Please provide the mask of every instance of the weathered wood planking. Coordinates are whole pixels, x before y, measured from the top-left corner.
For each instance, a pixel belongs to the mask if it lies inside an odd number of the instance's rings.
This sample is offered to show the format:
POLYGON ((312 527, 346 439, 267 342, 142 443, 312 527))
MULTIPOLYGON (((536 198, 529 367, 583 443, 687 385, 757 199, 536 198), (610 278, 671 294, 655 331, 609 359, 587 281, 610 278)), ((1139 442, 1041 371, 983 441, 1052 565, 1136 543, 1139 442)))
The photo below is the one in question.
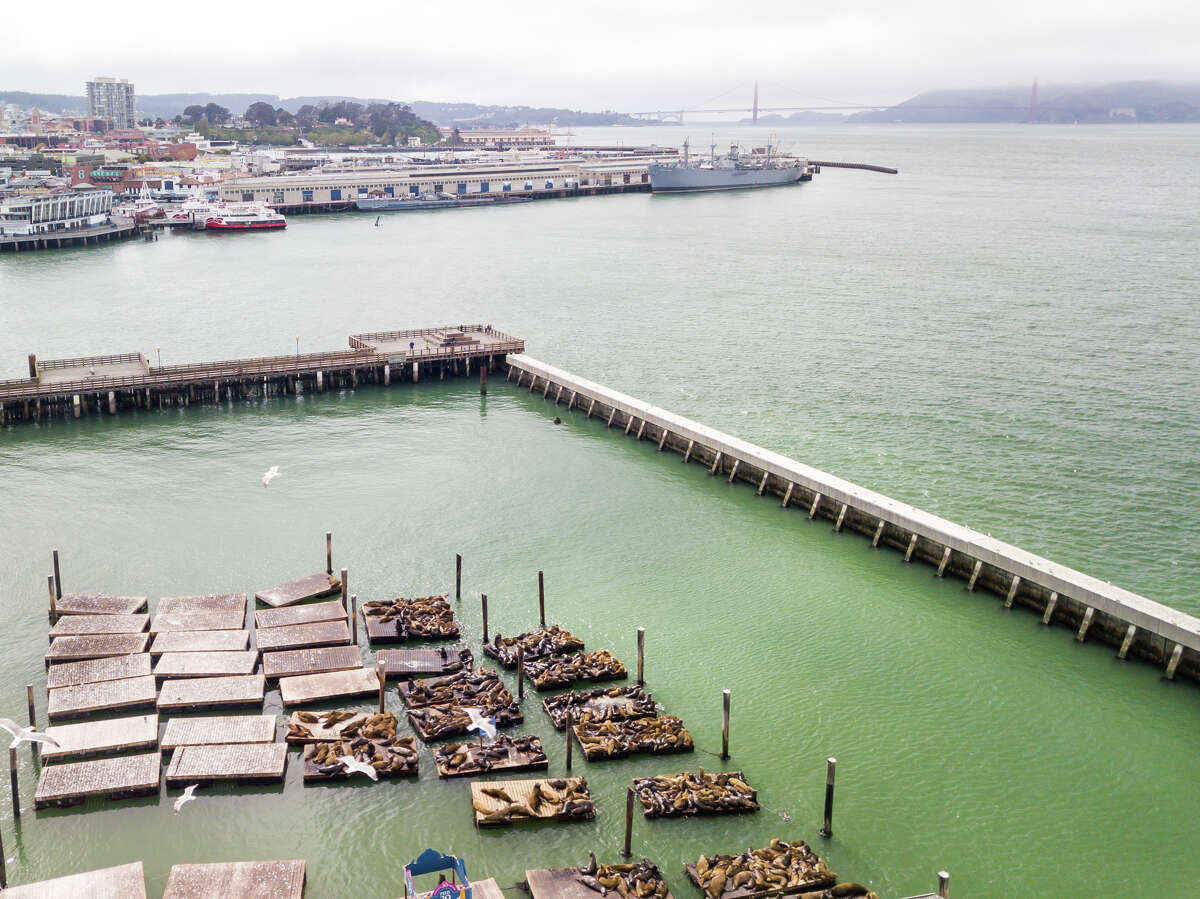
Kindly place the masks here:
POLYGON ((258 652, 246 650, 227 652, 168 652, 160 655, 154 667, 154 676, 161 679, 170 677, 179 678, 253 674, 257 666, 258 652))
POLYGON ((345 620, 255 629, 256 646, 260 652, 306 648, 318 646, 344 644, 350 644, 350 632, 345 620))
POLYGON ((255 611, 255 623, 258 628, 266 628, 315 623, 324 621, 347 620, 346 610, 340 599, 324 602, 320 602, 281 608, 259 610, 255 611))
POLYGON ((46 663, 102 658, 135 654, 145 652, 150 639, 147 633, 75 636, 63 636, 54 638, 45 656, 46 663))
MULTIPOLYGON (((504 899, 504 894, 493 877, 481 880, 472 880, 470 884, 472 892, 472 899, 504 899)), ((413 899, 430 899, 434 891, 428 891, 414 895, 413 899)))
POLYGON ((81 716, 103 711, 125 710, 143 707, 154 707, 156 698, 156 682, 152 674, 118 680, 72 685, 51 689, 49 693, 47 709, 48 718, 52 721, 81 716))
POLYGON ((378 680, 374 671, 369 669, 358 669, 292 677, 279 678, 279 688, 283 705, 290 706, 337 698, 378 694, 378 680))
POLYGON ((211 631, 176 632, 161 633, 154 636, 150 649, 150 655, 160 655, 165 652, 214 652, 246 650, 249 645, 249 632, 244 630, 213 630, 211 631))
POLYGON ((100 593, 65 593, 54 603, 57 615, 130 614, 146 612, 148 607, 147 597, 141 596, 111 595, 100 593))
POLYGON ((261 705, 264 697, 265 680, 262 674, 219 677, 193 678, 168 680, 163 683, 158 699, 158 710, 180 710, 200 708, 261 705))
POLYGON ((263 672, 268 679, 361 668, 363 665, 360 648, 354 645, 348 645, 263 653, 263 672))
POLYGON ((50 880, 10 887, 2 893, 5 899, 147 899, 143 863, 139 861, 123 865, 74 874, 50 880))
POLYGON ((445 649, 381 649, 376 652, 376 658, 385 661, 385 671, 388 678, 405 678, 419 676, 442 676, 459 671, 474 664, 471 651, 465 647, 449 647, 445 649))
POLYGON ((149 614, 82 615, 62 616, 49 631, 49 637, 73 635, 121 634, 140 633, 146 630, 149 623, 149 614))
POLYGON ((319 572, 260 591, 255 594, 256 599, 264 604, 275 608, 292 605, 306 601, 334 594, 342 588, 340 578, 325 572, 319 572))
MULTIPOLYGON (((535 820, 585 820, 595 816, 594 808, 589 816, 583 817, 559 818, 547 803, 540 804, 533 817, 519 813, 512 815, 506 820, 485 821, 487 814, 506 808, 509 803, 484 793, 484 789, 502 789, 514 802, 529 806, 534 784, 541 784, 543 790, 559 796, 566 791, 556 791, 549 787, 547 779, 530 780, 488 781, 471 781, 470 786, 475 824, 481 827, 502 826, 516 822, 535 820), (487 809, 486 813, 480 810, 481 806, 487 809)), ((564 778, 568 791, 582 785, 583 792, 587 794, 586 779, 578 777, 564 778)))
POLYGON ((149 630, 154 634, 170 632, 241 630, 245 625, 245 608, 237 610, 213 611, 176 611, 167 613, 159 612, 155 615, 149 630))
POLYGON ((235 611, 247 609, 248 596, 244 593, 209 594, 161 597, 156 604, 156 612, 160 614, 182 612, 206 612, 235 611))
POLYGON ((59 687, 121 679, 151 674, 152 667, 150 655, 145 653, 56 664, 50 666, 47 675, 47 689, 59 687))
POLYGON ((153 753, 44 766, 35 791, 34 806, 38 809, 59 805, 75 804, 91 796, 109 796, 113 798, 157 793, 159 787, 160 757, 157 751, 153 753))
POLYGON ((158 745, 158 716, 154 714, 143 715, 93 722, 47 727, 44 733, 58 742, 59 746, 42 743, 38 745, 41 761, 46 762, 68 760, 135 750, 155 749, 158 745))
POLYGON ((163 899, 302 899, 305 880, 305 862, 300 860, 181 864, 173 866, 170 872, 163 899))
POLYGON ((193 718, 173 718, 168 720, 160 744, 162 751, 168 752, 182 746, 227 745, 247 743, 274 743, 276 728, 276 715, 263 715, 235 716, 193 718))
POLYGON ((239 744, 194 745, 180 746, 174 750, 165 777, 166 784, 170 786, 219 781, 260 782, 277 782, 283 780, 286 767, 288 746, 284 743, 237 743, 239 744))
MULTIPOLYGON (((596 899, 597 893, 577 880, 579 868, 562 868, 558 869, 526 870, 526 881, 532 899, 596 899)), ((666 894, 666 899, 673 899, 669 890, 666 894)), ((616 889, 609 892, 616 893, 616 889)))

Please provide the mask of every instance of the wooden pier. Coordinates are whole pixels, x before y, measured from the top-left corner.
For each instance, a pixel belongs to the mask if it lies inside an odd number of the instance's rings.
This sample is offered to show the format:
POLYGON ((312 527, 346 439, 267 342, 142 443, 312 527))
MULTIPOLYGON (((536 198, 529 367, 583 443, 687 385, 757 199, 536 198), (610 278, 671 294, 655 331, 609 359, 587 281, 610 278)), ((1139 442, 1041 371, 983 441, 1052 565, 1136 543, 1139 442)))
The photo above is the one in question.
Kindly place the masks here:
POLYGON ((167 753, 184 746, 200 746, 274 742, 276 729, 276 715, 257 715, 192 718, 173 718, 168 720, 160 743, 163 752, 167 753))
POLYGON ((249 601, 245 593, 229 593, 227 594, 205 594, 163 597, 158 600, 155 611, 159 614, 171 614, 181 612, 224 612, 245 610, 249 601))
POLYGON ((115 215, 110 215, 108 221, 103 224, 24 235, 10 235, 0 236, 0 252, 22 252, 97 244, 136 236, 141 231, 141 225, 133 218, 115 215))
POLYGON ((59 743, 57 747, 50 744, 38 744, 40 757, 43 762, 52 762, 80 759, 96 756, 157 748, 159 720, 156 714, 143 715, 92 722, 48 727, 44 733, 59 743))
POLYGON ((280 678, 278 684, 282 702, 285 707, 305 704, 328 700, 378 694, 378 679, 374 671, 365 668, 280 678))
POLYGON ((341 580, 330 573, 320 572, 286 582, 255 593, 256 600, 273 608, 286 607, 335 594, 341 589, 341 580))
POLYGON ((148 604, 146 596, 134 596, 112 595, 100 593, 65 593, 55 602, 55 610, 58 615, 132 614, 146 612, 148 604))
POLYGON ((149 627, 152 634, 175 632, 187 632, 233 630, 242 630, 245 625, 245 607, 235 610, 157 612, 149 627))
POLYGON ((167 786, 185 786, 192 783, 206 784, 218 781, 261 783, 279 782, 283 780, 287 761, 287 744, 270 742, 206 745, 182 745, 173 751, 165 776, 167 786))
POLYGON ((147 899, 143 862, 137 862, 65 876, 35 883, 7 887, 3 894, 6 899, 147 899))
POLYGON ((157 793, 159 788, 160 758, 158 752, 46 766, 42 769, 35 792, 34 807, 38 809, 54 806, 75 804, 93 796, 105 796, 116 798, 157 793))
POLYGON ((300 649, 324 646, 350 644, 351 636, 345 619, 334 621, 323 621, 311 624, 290 625, 277 627, 259 628, 255 629, 255 641, 259 651, 265 652, 300 649))
POLYGON ((246 650, 249 645, 249 632, 242 630, 221 630, 217 631, 167 632, 154 635, 149 651, 151 656, 160 656, 165 653, 178 652, 205 653, 210 652, 229 652, 246 650))
POLYGON ((160 655, 154 667, 153 674, 157 679, 174 678, 211 677, 233 675, 249 675, 254 673, 258 662, 258 652, 251 650, 244 651, 214 652, 168 652, 160 655))
POLYGON ((473 666, 473 657, 469 648, 459 646, 442 649, 381 649, 376 652, 376 659, 384 661, 386 675, 389 679, 431 676, 443 676, 473 666))
POLYGON ((134 634, 146 631, 149 623, 149 614, 110 614, 88 615, 63 615, 52 627, 49 632, 49 637, 121 634, 134 634))
POLYGON ((152 670, 151 657, 148 653, 136 654, 55 664, 51 665, 47 674, 47 688, 51 689, 89 683, 94 683, 150 675, 152 670))
POLYGON ((360 647, 353 645, 347 645, 264 653, 263 658, 263 673, 269 681, 281 678, 363 668, 360 647))
POLYGON ((149 634, 144 633, 74 636, 54 637, 45 658, 46 663, 76 661, 144 653, 150 640, 149 634))
POLYGON ((264 698, 265 680, 262 674, 217 677, 204 677, 168 680, 164 682, 158 697, 157 707, 161 711, 261 705, 264 698))
POLYGON ((319 623, 328 621, 347 620, 347 612, 340 599, 326 602, 313 602, 308 604, 260 610, 255 612, 255 623, 257 628, 270 628, 319 623))
POLYGON ((162 899, 299 899, 303 896, 305 879, 305 862, 301 860, 282 860, 221 863, 181 864, 172 866, 162 899))
POLYGON ((101 712, 107 712, 155 706, 156 697, 156 682, 152 674, 130 678, 72 685, 50 689, 49 694, 47 712, 49 720, 54 721, 101 712))

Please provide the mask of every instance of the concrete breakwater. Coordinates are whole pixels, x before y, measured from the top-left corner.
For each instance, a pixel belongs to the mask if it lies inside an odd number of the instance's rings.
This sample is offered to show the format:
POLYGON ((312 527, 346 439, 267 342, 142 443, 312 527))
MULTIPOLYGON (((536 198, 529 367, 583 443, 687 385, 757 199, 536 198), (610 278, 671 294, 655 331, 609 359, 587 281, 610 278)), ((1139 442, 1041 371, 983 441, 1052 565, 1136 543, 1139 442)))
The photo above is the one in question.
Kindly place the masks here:
POLYGON ((920 560, 935 567, 938 578, 949 574, 965 579, 967 591, 986 589, 1004 598, 1005 609, 1018 605, 1034 610, 1044 623, 1071 627, 1080 643, 1089 637, 1117 646, 1119 660, 1132 655, 1164 668, 1164 676, 1172 680, 1178 672, 1200 680, 1200 620, 1149 599, 748 442, 526 356, 508 355, 508 379, 554 402, 622 427, 626 435, 654 441, 660 451, 668 449, 681 453, 685 462, 702 462, 713 476, 719 475, 755 486, 757 494, 779 496, 784 507, 795 507, 813 519, 819 516, 834 521, 834 531, 853 530, 870 537, 873 546, 887 545, 901 551, 905 562, 920 560))

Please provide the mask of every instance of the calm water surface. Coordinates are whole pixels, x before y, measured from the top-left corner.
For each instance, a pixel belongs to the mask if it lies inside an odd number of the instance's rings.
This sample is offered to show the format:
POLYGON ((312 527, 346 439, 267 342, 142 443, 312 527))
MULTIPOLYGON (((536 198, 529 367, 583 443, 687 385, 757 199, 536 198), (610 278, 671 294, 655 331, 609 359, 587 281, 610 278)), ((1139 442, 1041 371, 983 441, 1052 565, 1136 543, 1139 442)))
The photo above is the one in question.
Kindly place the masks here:
MULTIPOLYGON (((294 753, 284 788, 211 788, 176 818, 166 797, 26 815, 15 832, 8 812, 0 822, 13 883, 144 858, 153 893, 176 861, 306 857, 311 897, 402 895, 399 866, 428 845, 466 855, 471 872, 512 886, 527 868, 580 863, 589 847, 612 858, 621 844, 624 787, 632 776, 720 765, 720 689, 734 691, 733 762, 758 788, 764 811, 727 820, 635 822, 634 850, 661 863, 677 896, 694 894, 678 871, 702 852, 733 851, 778 835, 815 841, 839 873, 893 897, 928 889, 939 866, 951 870, 955 896, 1191 894, 1197 881, 1197 690, 1139 664, 1115 665, 1110 647, 1086 645, 916 566, 774 504, 576 415, 555 428, 552 405, 495 380, 487 400, 461 380, 0 430, 0 600, 5 616, 0 712, 21 718, 25 683, 41 684, 49 548, 62 548, 66 588, 165 594, 259 588, 321 567, 326 528, 361 600, 452 587, 454 552, 466 558, 462 622, 479 641, 478 592, 489 593, 493 628, 509 634, 536 624, 536 569, 545 569, 550 617, 633 663, 635 627, 647 627, 649 685, 669 712, 683 716, 701 750, 694 757, 577 764, 599 801, 594 823, 477 832, 470 824, 467 782, 438 782, 426 752, 418 782, 304 788, 294 753), (840 760, 834 838, 817 838, 826 755, 840 760), (272 463, 285 474, 264 492, 257 478, 272 463)), ((283 234, 166 236, 158 242, 0 257, 0 377, 21 376, 29 351, 44 358, 137 350, 178 362, 344 346, 350 332, 485 320, 525 337, 531 354, 1198 614, 1200 333, 1195 307, 1200 128, 898 128, 794 129, 782 136, 813 157, 896 164, 900 177, 827 169, 810 184, 761 193, 593 198, 426 215, 294 217, 283 234)), ((547 740, 552 772, 562 773, 563 744, 531 695, 524 729, 547 740)), ((688 132, 612 130, 576 135, 576 140, 679 142, 688 132)), ((21 750, 22 796, 28 809, 37 772, 21 750)))

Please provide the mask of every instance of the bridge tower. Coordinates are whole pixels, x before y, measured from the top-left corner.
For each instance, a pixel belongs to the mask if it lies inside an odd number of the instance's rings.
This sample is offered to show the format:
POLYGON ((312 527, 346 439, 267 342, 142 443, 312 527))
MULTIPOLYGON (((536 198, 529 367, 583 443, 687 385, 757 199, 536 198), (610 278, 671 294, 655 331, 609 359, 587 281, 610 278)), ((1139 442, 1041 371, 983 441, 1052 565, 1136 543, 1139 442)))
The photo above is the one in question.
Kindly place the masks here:
POLYGON ((758 83, 756 79, 754 86, 753 103, 752 122, 753 126, 758 124, 758 108, 759 104, 758 95, 758 83))

